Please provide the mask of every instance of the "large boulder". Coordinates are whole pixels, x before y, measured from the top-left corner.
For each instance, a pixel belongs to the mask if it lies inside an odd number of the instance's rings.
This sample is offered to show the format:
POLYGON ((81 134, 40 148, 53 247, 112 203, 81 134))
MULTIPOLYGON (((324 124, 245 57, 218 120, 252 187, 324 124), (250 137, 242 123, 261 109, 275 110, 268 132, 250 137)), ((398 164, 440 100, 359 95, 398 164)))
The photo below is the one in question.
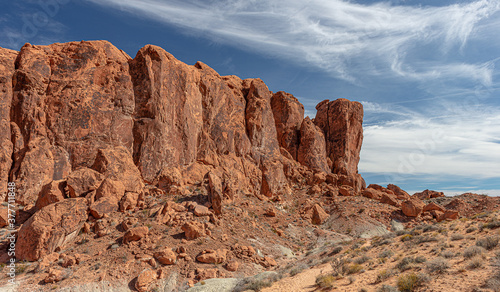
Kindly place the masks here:
POLYGON ((44 256, 53 252, 59 247, 63 247, 77 236, 84 223, 88 217, 88 207, 86 198, 71 198, 47 206, 38 211, 29 219, 23 224, 19 231, 16 246, 16 258, 20 260, 35 261, 44 256))
POLYGON ((391 190, 396 195, 397 199, 403 200, 407 200, 410 199, 410 195, 405 191, 396 185, 392 184, 388 184, 387 187, 387 189, 391 190))
POLYGON ((18 53, 16 51, 0 48, 0 199, 4 199, 6 195, 9 172, 12 165, 13 144, 11 140, 10 113, 12 100, 12 78, 15 68, 14 62, 18 53))
POLYGON ((39 210, 46 206, 63 200, 66 198, 65 193, 66 182, 62 180, 58 181, 53 181, 43 187, 39 195, 35 205, 36 209, 39 210))
POLYGON ((94 170, 89 168, 84 167, 72 172, 66 179, 67 183, 68 192, 70 197, 78 197, 83 196, 92 191, 97 189, 101 184, 105 176, 94 170))
POLYGON ((401 206, 403 214, 409 217, 415 217, 419 216, 422 212, 425 205, 422 201, 414 198, 407 200, 402 203, 401 206))

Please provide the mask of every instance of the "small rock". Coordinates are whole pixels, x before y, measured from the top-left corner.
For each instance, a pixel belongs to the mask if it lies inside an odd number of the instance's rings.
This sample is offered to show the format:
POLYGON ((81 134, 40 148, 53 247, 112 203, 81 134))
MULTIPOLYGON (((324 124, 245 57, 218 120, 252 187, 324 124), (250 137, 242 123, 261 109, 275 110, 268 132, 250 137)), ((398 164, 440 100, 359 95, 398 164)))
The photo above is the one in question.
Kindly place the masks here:
POLYGON ((136 282, 135 287, 139 292, 145 292, 149 291, 149 287, 157 278, 157 273, 154 271, 150 269, 146 269, 141 272, 138 277, 136 282))
POLYGON ((147 236, 149 232, 149 228, 146 226, 141 226, 143 227, 138 227, 132 228, 127 231, 124 236, 124 242, 125 244, 132 241, 137 241, 147 236))

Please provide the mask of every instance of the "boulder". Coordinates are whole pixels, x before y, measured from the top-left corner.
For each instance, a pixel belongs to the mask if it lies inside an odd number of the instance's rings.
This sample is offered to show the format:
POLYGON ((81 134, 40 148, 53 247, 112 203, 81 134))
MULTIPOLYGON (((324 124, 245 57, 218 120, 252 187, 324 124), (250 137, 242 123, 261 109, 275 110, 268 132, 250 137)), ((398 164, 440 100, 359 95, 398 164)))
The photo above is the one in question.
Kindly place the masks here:
POLYGON ((8 208, 6 207, 0 207, 0 228, 2 228, 8 225, 8 218, 9 220, 8 213, 8 208))
POLYGON ((412 198, 416 198, 420 200, 425 200, 433 198, 444 197, 444 193, 443 192, 439 192, 427 189, 422 192, 413 194, 412 197, 412 198))
POLYGON ((147 236, 149 233, 149 228, 146 226, 140 226, 142 227, 137 227, 131 228, 125 233, 123 237, 123 241, 125 244, 134 241, 138 241, 143 238, 147 236))
POLYGON ((320 225, 324 223, 329 216, 329 214, 325 212, 323 208, 320 205, 316 204, 315 204, 312 209, 312 217, 311 222, 316 225, 320 225))
POLYGON ((226 261, 226 257, 228 250, 226 249, 221 249, 213 250, 207 249, 209 250, 204 250, 201 254, 196 257, 196 260, 203 263, 214 264, 218 264, 222 263, 226 261))
POLYGON ((24 223, 19 231, 16 247, 16 258, 20 260, 35 261, 42 257, 55 251, 56 248, 63 247, 77 236, 84 223, 88 217, 88 211, 87 200, 84 198, 76 198, 74 199, 67 199, 47 206, 38 211, 29 219, 24 223))
POLYGON ((457 211, 451 210, 447 210, 437 218, 438 221, 449 220, 455 220, 459 218, 459 212, 457 211))
POLYGON ((124 184, 120 181, 114 180, 110 178, 105 178, 107 179, 104 179, 99 187, 96 192, 95 198, 96 200, 100 200, 102 198, 110 198, 112 202, 115 202, 118 206, 118 202, 121 200, 125 193, 125 188, 124 184))
POLYGON ((397 200, 395 195, 394 194, 386 193, 382 193, 382 195, 380 199, 380 202, 386 204, 393 205, 391 206, 399 207, 400 205, 399 201, 397 200))
POLYGON ((58 181, 53 181, 43 187, 39 195, 35 205, 36 209, 39 210, 48 205, 65 200, 65 191, 66 181, 60 180, 58 181))
POLYGON ((206 232, 204 224, 200 223, 196 221, 191 221, 186 223, 180 228, 184 231, 186 239, 190 240, 205 236, 206 232))
POLYGON ((428 204, 423 208, 423 212, 428 212, 433 210, 437 210, 443 212, 445 211, 445 208, 433 202, 432 202, 428 204))
POLYGON ((135 283, 135 288, 140 292, 145 292, 150 291, 150 286, 157 278, 157 274, 154 270, 150 269, 144 269, 139 275, 135 283))
POLYGON ((217 215, 221 215, 222 213, 222 203, 223 199, 222 188, 222 183, 219 177, 213 172, 209 172, 208 175, 209 186, 208 195, 208 199, 211 204, 215 214, 217 215))
MULTIPOLYGON (((92 168, 100 173, 105 175, 106 179, 119 182, 123 185, 124 191, 140 193, 143 189, 144 185, 141 174, 135 165, 133 161, 131 153, 123 146, 116 147, 112 147, 102 148, 97 151, 97 154, 92 168)), ((124 195, 118 192, 117 196, 124 195)), ((118 201, 122 198, 120 197, 118 201)))
POLYGON ((92 203, 89 208, 90 213, 95 219, 99 219, 103 218, 106 214, 109 214, 118 210, 118 204, 113 197, 104 197, 92 203))
POLYGON ((177 257, 177 256, 171 249, 165 248, 164 250, 157 252, 154 255, 155 259, 159 262, 164 265, 173 265, 176 263, 177 257))
POLYGON ((407 200, 402 203, 401 206, 403 214, 409 217, 415 217, 419 216, 422 212, 425 205, 422 201, 414 198, 407 200))
POLYGON ((396 185, 392 184, 388 184, 387 187, 387 189, 391 190, 396 195, 397 199, 402 200, 406 200, 410 199, 410 195, 405 191, 396 185))
POLYGON ((137 193, 131 192, 127 192, 122 198, 119 204, 119 207, 121 212, 125 212, 126 210, 130 210, 135 208, 137 205, 139 197, 139 194, 137 193))
POLYGON ((71 198, 83 196, 92 191, 97 189, 101 184, 104 179, 104 176, 98 172, 94 170, 89 168, 84 167, 74 171, 66 178, 69 195, 71 198))

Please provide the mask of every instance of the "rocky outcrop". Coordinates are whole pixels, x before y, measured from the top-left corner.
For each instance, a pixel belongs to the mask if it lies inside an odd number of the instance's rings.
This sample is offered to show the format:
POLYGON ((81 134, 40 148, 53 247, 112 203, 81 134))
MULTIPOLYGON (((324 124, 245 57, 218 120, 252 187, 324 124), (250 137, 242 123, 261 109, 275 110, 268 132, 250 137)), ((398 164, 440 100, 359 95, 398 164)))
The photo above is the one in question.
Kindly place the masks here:
POLYGON ((322 131, 307 117, 303 121, 300 128, 300 143, 299 148, 297 154, 297 161, 313 170, 313 171, 330 172, 327 161, 326 152, 325 138, 322 131))
POLYGON ((272 96, 271 101, 271 105, 275 121, 277 133, 277 138, 280 146, 287 150, 291 155, 293 159, 297 160, 300 141, 300 131, 304 116, 304 106, 292 95, 283 91, 279 91, 272 96))
POLYGON ((29 219, 24 223, 19 231, 16 247, 16 258, 19 260, 35 261, 44 256, 53 252, 59 247, 63 247, 77 236, 83 224, 88 219, 88 207, 86 198, 77 198, 73 199, 67 199, 47 206, 38 211, 29 219))
MULTIPOLYGON (((241 79, 235 76, 222 76, 200 61, 193 66, 181 62, 161 48, 147 44, 132 58, 106 41, 84 41, 44 46, 24 45, 19 52, 0 49, 0 191, 5 193, 7 180, 14 181, 18 189, 16 200, 20 205, 36 205, 38 212, 21 228, 25 234, 39 217, 85 198, 85 209, 96 219, 105 218, 108 213, 142 208, 150 191, 155 187, 154 194, 188 195, 187 185, 204 185, 208 190, 207 205, 217 215, 222 215, 223 203, 251 193, 263 200, 270 198, 277 200, 291 192, 289 179, 301 183, 342 185, 350 195, 359 194, 365 183, 357 172, 362 136, 362 106, 344 99, 319 103, 316 119, 304 118, 304 107, 294 96, 284 92, 272 93, 261 79, 241 79), (327 180, 327 174, 336 179, 327 180)), ((209 234, 206 225, 180 220, 187 238, 192 239, 209 234)), ((53 250, 54 243, 22 243, 34 250, 53 250)), ((217 220, 205 207, 200 207, 194 214, 199 217, 210 216, 212 221, 217 220)), ((70 226, 58 235, 52 242, 66 237, 70 226)), ((28 252, 24 257, 32 259, 40 256, 28 252)), ((323 221, 325 214, 318 212, 318 222, 323 221)))
POLYGON ((11 50, 0 48, 0 199, 5 198, 7 191, 7 185, 9 177, 9 172, 12 165, 12 154, 14 146, 11 139, 10 114, 12 99, 12 78, 15 69, 14 64, 17 54, 17 52, 11 50))
POLYGON ((365 188, 365 184, 363 179, 358 173, 358 165, 363 137, 362 120, 363 122, 363 106, 358 102, 352 102, 346 99, 338 99, 334 101, 325 100, 321 102, 316 106, 317 112, 314 122, 323 132, 325 136, 327 157, 331 159, 333 165, 332 170, 333 173, 347 177, 342 179, 346 184, 350 185, 358 192, 365 188))
POLYGON ((445 197, 443 192, 439 192, 427 189, 422 192, 413 194, 412 197, 421 200, 425 200, 433 198, 445 197))

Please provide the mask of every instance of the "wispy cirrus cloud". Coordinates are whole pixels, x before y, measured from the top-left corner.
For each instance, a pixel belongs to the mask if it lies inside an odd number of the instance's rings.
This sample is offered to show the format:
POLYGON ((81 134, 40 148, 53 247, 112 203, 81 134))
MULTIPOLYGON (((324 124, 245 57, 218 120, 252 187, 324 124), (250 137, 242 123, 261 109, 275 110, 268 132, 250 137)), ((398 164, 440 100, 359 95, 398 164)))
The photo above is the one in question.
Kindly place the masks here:
POLYGON ((325 70, 340 78, 354 82, 363 74, 386 74, 388 70, 392 74, 422 80, 450 77, 459 72, 459 77, 487 83, 491 82, 491 71, 484 62, 473 63, 434 59, 426 62, 418 62, 419 48, 431 45, 438 54, 445 55, 449 52, 462 50, 467 46, 468 40, 500 29, 499 22, 488 20, 500 11, 500 3, 495 0, 484 0, 441 7, 397 6, 386 2, 364 5, 339 0, 283 1, 274 0, 268 1, 261 0, 245 1, 238 0, 216 1, 201 1, 117 0, 87 0, 97 4, 127 11, 196 32, 213 40, 228 43, 243 48, 255 50, 325 70))

